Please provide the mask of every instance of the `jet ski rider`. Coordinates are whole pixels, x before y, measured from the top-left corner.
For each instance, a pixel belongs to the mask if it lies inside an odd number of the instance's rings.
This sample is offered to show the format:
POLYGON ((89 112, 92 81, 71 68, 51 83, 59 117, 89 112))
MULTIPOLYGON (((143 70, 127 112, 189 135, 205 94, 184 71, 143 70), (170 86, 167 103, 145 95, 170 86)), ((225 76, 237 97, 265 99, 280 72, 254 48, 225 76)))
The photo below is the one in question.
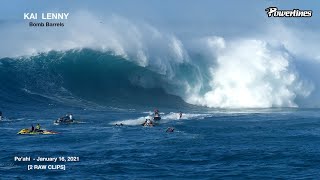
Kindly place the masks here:
POLYGON ((39 123, 36 125, 36 126, 35 130, 38 131, 40 131, 41 127, 39 123))
POLYGON ((154 111, 154 116, 157 117, 159 116, 159 111, 160 110, 156 109, 154 111))

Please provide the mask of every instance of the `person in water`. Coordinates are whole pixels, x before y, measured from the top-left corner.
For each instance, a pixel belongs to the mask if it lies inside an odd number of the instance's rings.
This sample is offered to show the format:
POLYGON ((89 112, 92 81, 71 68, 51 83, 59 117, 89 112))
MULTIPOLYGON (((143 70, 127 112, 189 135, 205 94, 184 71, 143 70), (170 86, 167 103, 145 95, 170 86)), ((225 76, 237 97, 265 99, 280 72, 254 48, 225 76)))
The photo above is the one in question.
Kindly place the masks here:
POLYGON ((183 118, 182 117, 182 112, 180 110, 179 115, 179 119, 183 118))
POLYGON ((2 111, 0 111, 0 122, 2 119, 2 111))
POLYGON ((174 132, 174 128, 172 127, 168 127, 166 131, 167 132, 174 132))
POLYGON ((31 131, 32 132, 36 131, 35 130, 34 126, 32 124, 31 131))
POLYGON ((147 125, 148 121, 148 119, 145 119, 144 123, 141 125, 147 125))
POLYGON ((69 120, 73 120, 73 117, 71 113, 69 116, 69 120))
POLYGON ((145 126, 153 126, 153 124, 151 120, 150 119, 146 119, 144 123, 142 124, 145 126))

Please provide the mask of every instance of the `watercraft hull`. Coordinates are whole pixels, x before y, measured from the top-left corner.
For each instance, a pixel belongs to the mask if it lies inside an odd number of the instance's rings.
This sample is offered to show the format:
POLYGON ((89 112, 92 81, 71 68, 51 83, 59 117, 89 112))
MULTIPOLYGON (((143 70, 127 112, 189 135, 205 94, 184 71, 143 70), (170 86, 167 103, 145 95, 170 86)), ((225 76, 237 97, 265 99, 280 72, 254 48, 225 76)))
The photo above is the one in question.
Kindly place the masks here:
POLYGON ((79 122, 74 120, 70 121, 61 121, 55 120, 54 123, 56 125, 65 125, 78 123, 79 122))
POLYGON ((154 117, 153 119, 154 121, 158 121, 161 120, 161 117, 157 116, 159 117, 154 117))
POLYGON ((47 135, 54 134, 58 134, 58 132, 56 132, 48 130, 32 131, 28 129, 24 129, 20 130, 17 134, 22 135, 47 135))

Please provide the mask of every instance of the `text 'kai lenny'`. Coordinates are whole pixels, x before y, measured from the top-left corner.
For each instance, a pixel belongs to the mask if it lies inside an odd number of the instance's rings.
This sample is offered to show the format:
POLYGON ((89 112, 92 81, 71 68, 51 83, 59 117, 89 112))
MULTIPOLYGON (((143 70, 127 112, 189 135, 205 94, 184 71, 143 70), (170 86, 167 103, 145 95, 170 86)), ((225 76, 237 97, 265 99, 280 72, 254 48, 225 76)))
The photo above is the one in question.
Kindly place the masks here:
MULTIPOLYGON (((41 13, 39 17, 43 20, 67 20, 69 15, 69 13, 41 13)), ((24 19, 29 20, 37 20, 38 18, 38 13, 24 13, 24 19)))
POLYGON ((30 21, 29 23, 28 23, 30 27, 62 27, 64 26, 63 20, 67 20, 69 16, 69 13, 31 13, 24 13, 24 19, 27 20, 32 20, 37 21, 35 22, 30 21), (35 20, 39 20, 38 19, 42 20, 46 20, 48 22, 40 22, 35 20), (51 22, 55 20, 59 20, 61 22, 51 22))

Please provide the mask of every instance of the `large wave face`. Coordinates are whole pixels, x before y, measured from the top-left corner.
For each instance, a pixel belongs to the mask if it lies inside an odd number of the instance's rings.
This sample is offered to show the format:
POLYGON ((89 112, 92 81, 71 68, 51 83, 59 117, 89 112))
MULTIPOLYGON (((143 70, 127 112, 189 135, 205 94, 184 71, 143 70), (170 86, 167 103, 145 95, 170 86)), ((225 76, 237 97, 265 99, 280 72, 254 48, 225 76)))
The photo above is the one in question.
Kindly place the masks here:
MULTIPOLYGON (((19 97, 35 96, 65 103, 83 103, 83 100, 105 105, 122 107, 128 105, 181 107, 186 105, 179 97, 192 104, 214 107, 288 107, 297 106, 294 102, 296 90, 301 90, 299 86, 295 86, 296 76, 288 71, 289 61, 279 54, 268 57, 264 51, 265 46, 260 42, 250 41, 248 45, 257 51, 255 48, 262 48, 254 62, 249 60, 251 55, 243 55, 242 49, 232 50, 232 54, 219 57, 215 65, 206 69, 195 64, 185 64, 175 67, 175 74, 169 76, 140 66, 135 63, 109 52, 102 52, 88 49, 59 52, 54 51, 24 58, 9 58, 1 59, 1 66, 0 71, 2 88, 1 99, 9 99, 20 102, 19 97)), ((21 100, 24 101, 34 101, 36 97, 21 100)), ((198 60, 205 60, 198 56, 198 60)))
POLYGON ((64 52, 60 52, 52 51, 48 53, 44 53, 34 56, 22 58, 7 58, 1 59, 0 74, 1 72, 2 91, 7 91, 0 94, 1 100, 10 99, 14 102, 19 103, 24 103, 33 99, 38 99, 43 102, 45 98, 52 101, 76 106, 76 103, 85 103, 92 102, 96 104, 107 105, 113 107, 124 107, 128 108, 139 105, 153 107, 159 106, 174 107, 182 107, 187 104, 179 97, 167 94, 161 86, 165 84, 165 78, 160 75, 124 59, 109 52, 103 53, 98 51, 87 49, 81 50, 72 50, 64 52), (16 97, 23 97, 26 99, 20 99, 16 97))
MULTIPOLYGON (((71 28, 66 27, 61 35, 61 30, 40 31, 46 39, 37 41, 25 39, 21 45, 7 42, 7 46, 0 50, 0 55, 12 58, 4 58, 0 60, 0 80, 2 84, 0 97, 4 102, 13 101, 21 101, 25 94, 41 97, 28 99, 28 101, 47 99, 64 103, 78 103, 91 102, 113 106, 133 105, 152 106, 169 106, 173 107, 184 106, 188 103, 202 106, 222 108, 252 108, 291 107, 304 106, 304 101, 317 86, 305 74, 302 70, 295 66, 294 54, 282 44, 255 38, 230 39, 226 40, 222 37, 214 36, 195 37, 185 40, 180 39, 171 33, 162 33, 153 27, 143 23, 133 23, 123 18, 113 16, 101 22, 90 14, 80 15, 81 22, 76 19, 70 22, 71 28), (85 22, 87 26, 93 28, 94 32, 79 26, 85 22), (56 36, 51 40, 53 32, 56 36), (12 95, 13 92, 20 95, 12 95)), ((28 34, 36 39, 36 35, 31 30, 28 34)))

